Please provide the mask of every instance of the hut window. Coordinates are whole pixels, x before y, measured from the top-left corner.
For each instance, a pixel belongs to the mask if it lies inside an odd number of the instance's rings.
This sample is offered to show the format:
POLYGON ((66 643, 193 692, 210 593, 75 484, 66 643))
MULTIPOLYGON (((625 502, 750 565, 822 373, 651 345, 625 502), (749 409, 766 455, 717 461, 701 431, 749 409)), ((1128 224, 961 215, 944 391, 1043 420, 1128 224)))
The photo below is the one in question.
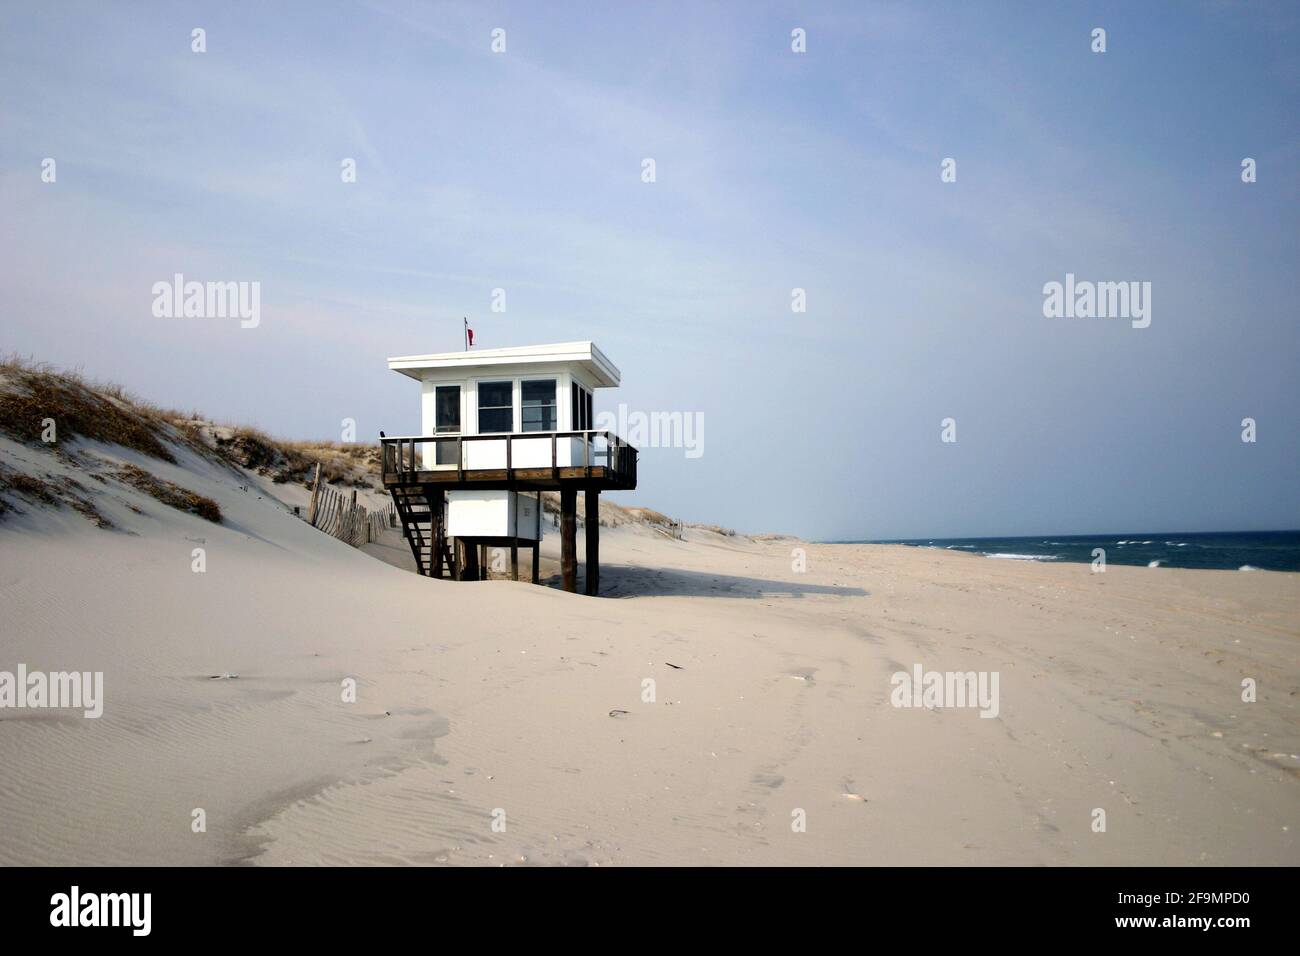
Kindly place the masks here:
POLYGON ((507 433, 513 431, 513 381, 499 381, 497 382, 480 382, 477 387, 478 401, 478 430, 479 434, 494 433, 507 433))
POLYGON ((571 413, 572 429, 577 430, 588 430, 592 428, 592 394, 575 382, 571 387, 571 413))
POLYGON ((557 431, 557 413, 556 380, 547 380, 521 381, 522 431, 526 432, 549 431, 557 431))

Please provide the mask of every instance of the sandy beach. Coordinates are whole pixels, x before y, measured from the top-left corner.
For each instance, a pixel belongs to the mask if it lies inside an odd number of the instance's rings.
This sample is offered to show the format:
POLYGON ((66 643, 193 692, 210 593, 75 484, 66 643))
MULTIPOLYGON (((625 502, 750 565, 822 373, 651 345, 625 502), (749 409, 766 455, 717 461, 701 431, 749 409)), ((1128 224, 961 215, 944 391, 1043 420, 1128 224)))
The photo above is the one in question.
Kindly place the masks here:
MULTIPOLYGON (((397 532, 355 550, 292 515, 304 490, 233 472, 182 449, 173 465, 91 442, 101 460, 140 464, 221 504, 221 525, 165 506, 125 485, 110 485, 97 501, 116 527, 102 530, 71 511, 28 508, 0 523, 0 668, 104 671, 104 715, 92 720, 70 710, 0 711, 0 864, 444 864, 448 865, 873 864, 1298 864, 1300 815, 1300 576, 1294 574, 1038 564, 900 546, 823 545, 689 529, 681 542, 635 524, 605 529, 601 598, 506 581, 455 583, 416 576, 397 532), (966 708, 893 707, 890 676, 914 669, 998 674, 997 717, 966 708), (1258 700, 1242 702, 1242 679, 1256 680, 1258 700), (206 571, 193 571, 193 549, 204 548, 206 571), (346 679, 356 680, 356 702, 343 702, 346 679), (194 810, 203 810, 207 831, 193 832, 194 810), (1105 810, 1106 832, 1094 832, 1095 809, 1105 810)), ((10 466, 53 468, 42 452, 0 438, 10 466)), ((546 540, 542 575, 554 574, 555 535, 546 540)))

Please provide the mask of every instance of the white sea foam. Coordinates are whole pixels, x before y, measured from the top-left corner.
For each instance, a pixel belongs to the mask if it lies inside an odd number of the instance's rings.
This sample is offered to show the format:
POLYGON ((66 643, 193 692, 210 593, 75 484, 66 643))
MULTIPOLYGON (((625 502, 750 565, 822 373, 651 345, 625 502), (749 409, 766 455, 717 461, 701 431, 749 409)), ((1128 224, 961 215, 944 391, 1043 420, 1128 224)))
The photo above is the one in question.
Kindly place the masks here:
POLYGON ((1238 568, 1239 571, 1257 571, 1262 569, 1249 565, 1243 565, 1238 568))
POLYGON ((1146 565, 1150 568, 1156 568, 1162 566, 1162 561, 1158 560, 1154 560, 1150 562, 1146 565))
POLYGON ((1059 559, 1054 555, 1032 555, 1009 553, 985 553, 984 556, 989 558, 1009 560, 1042 561, 1051 561, 1059 559))

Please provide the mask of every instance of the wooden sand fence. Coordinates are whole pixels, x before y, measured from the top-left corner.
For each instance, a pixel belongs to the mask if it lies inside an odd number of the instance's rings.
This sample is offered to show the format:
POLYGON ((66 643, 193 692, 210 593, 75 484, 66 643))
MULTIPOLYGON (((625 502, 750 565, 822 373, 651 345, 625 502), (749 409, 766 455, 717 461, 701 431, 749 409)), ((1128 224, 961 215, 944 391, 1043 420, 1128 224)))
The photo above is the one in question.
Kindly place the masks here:
POLYGON ((683 540, 683 526, 681 521, 677 520, 669 519, 667 524, 656 524, 650 525, 654 530, 668 538, 676 540, 683 540))
POLYGON ((306 520, 313 526, 355 547, 359 547, 377 539, 382 529, 396 527, 397 517, 395 507, 391 502, 381 509, 368 509, 357 503, 356 488, 347 494, 321 482, 321 466, 318 462, 315 469, 311 499, 306 520))

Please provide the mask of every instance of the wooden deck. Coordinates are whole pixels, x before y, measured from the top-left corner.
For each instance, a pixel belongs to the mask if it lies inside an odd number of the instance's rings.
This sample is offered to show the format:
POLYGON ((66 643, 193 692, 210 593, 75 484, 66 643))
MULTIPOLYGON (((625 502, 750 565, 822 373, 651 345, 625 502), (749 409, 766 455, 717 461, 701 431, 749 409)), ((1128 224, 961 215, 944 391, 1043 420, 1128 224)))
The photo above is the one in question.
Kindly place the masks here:
POLYGON ((603 466, 518 469, 440 470, 422 470, 388 474, 384 475, 384 485, 389 488, 416 485, 438 485, 444 490, 455 488, 533 490, 558 490, 567 485, 590 486, 599 490, 631 490, 635 485, 629 484, 603 466))
MULTIPOLYGON (((611 433, 591 431, 513 433, 469 436, 412 436, 381 439, 382 480, 392 497, 420 574, 436 577, 447 575, 460 580, 477 579, 483 574, 482 557, 476 550, 501 541, 448 539, 445 522, 446 491, 457 489, 532 491, 559 490, 561 505, 561 575, 565 591, 577 590, 576 495, 582 490, 586 504, 586 594, 596 595, 599 585, 599 493, 603 490, 631 490, 637 486, 637 450, 611 433), (506 468, 467 468, 473 457, 468 450, 476 443, 495 443, 483 449, 495 453, 501 445, 506 468), (537 467, 538 442, 549 445, 550 466, 537 467), (452 463, 428 468, 438 458, 452 463), (514 467, 518 461, 528 461, 528 467, 514 467), (574 443, 581 445, 581 456, 575 454, 574 443), (516 442, 526 445, 517 451, 516 442)), ((533 543, 510 542, 512 574, 518 580, 518 546, 532 547, 532 578, 538 581, 538 552, 533 543)))
POLYGON ((381 439, 383 484, 388 488, 430 485, 443 489, 464 488, 526 490, 559 490, 569 485, 582 490, 633 490, 637 481, 637 450, 611 433, 592 431, 514 433, 465 436, 412 436, 381 439), (472 468, 472 450, 476 444, 484 448, 503 446, 505 468, 472 468), (515 446, 526 442, 534 458, 537 442, 549 443, 550 465, 538 467, 535 461, 526 467, 514 467, 521 458, 515 446), (429 468, 430 459, 441 454, 453 463, 429 468), (583 463, 577 465, 571 443, 581 442, 583 463), (560 442, 569 443, 562 456, 560 442))

